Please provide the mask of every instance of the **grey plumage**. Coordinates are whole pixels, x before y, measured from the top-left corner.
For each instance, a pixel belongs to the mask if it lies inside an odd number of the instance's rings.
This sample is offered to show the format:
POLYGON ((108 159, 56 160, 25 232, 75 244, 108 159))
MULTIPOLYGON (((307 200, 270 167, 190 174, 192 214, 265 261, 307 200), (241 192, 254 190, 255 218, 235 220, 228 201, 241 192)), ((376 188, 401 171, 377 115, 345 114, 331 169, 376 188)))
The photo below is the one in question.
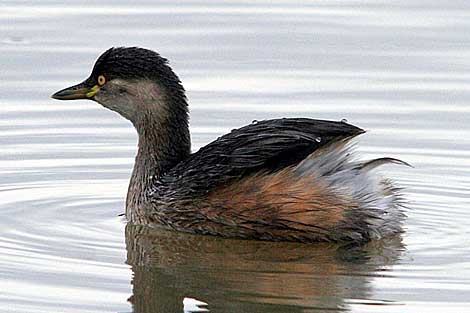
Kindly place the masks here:
POLYGON ((388 179, 383 178, 377 173, 371 172, 378 166, 391 163, 410 166, 409 164, 400 160, 391 158, 382 158, 366 161, 360 161, 354 160, 354 145, 350 143, 351 137, 343 141, 338 141, 315 152, 294 168, 295 172, 300 176, 311 176, 325 183, 332 191, 340 196, 350 198, 357 202, 357 206, 348 212, 348 216, 341 227, 347 227, 347 236, 356 240, 373 239, 378 239, 392 234, 401 232, 402 223, 404 219, 403 206, 399 189, 388 179))

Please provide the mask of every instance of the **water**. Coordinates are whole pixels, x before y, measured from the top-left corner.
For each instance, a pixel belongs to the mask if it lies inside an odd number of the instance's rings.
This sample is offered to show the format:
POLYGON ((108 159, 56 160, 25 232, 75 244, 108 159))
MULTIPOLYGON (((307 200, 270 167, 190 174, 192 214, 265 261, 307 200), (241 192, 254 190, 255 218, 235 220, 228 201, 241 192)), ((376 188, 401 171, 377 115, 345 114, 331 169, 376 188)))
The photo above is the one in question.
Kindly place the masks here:
POLYGON ((183 301, 194 305, 192 298, 206 303, 210 312, 463 312, 470 309, 469 191, 470 117, 468 81, 470 77, 470 4, 464 1, 356 1, 345 4, 339 1, 255 1, 219 2, 189 1, 185 3, 142 1, 129 4, 104 0, 93 4, 86 1, 1 1, 0 11, 0 312, 183 312, 183 301), (363 158, 388 156, 402 159, 414 165, 414 169, 397 166, 385 167, 384 172, 406 188, 409 209, 405 235, 354 249, 329 245, 305 245, 228 240, 127 227, 119 215, 124 211, 124 199, 135 152, 136 135, 127 121, 89 101, 60 102, 49 99, 50 93, 86 78, 96 57, 108 47, 121 45, 137 45, 155 49, 168 58, 185 85, 191 105, 191 127, 194 150, 236 127, 266 118, 296 116, 338 120, 344 119, 369 131, 361 137, 358 149, 363 158))

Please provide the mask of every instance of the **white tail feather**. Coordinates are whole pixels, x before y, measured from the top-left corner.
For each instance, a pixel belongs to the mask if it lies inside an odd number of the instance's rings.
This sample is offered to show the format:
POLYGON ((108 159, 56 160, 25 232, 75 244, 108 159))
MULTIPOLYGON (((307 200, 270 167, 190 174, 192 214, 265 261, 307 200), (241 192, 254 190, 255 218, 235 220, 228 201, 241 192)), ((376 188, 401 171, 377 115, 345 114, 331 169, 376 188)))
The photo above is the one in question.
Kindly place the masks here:
POLYGON ((357 204, 352 216, 363 216, 369 226, 367 235, 371 238, 380 238, 401 231, 401 224, 404 218, 398 191, 390 181, 370 171, 381 165, 389 163, 408 165, 408 163, 392 158, 384 158, 363 162, 353 161, 353 146, 348 139, 340 142, 334 143, 314 152, 294 168, 294 172, 302 177, 309 176, 327 185, 332 192, 357 204))

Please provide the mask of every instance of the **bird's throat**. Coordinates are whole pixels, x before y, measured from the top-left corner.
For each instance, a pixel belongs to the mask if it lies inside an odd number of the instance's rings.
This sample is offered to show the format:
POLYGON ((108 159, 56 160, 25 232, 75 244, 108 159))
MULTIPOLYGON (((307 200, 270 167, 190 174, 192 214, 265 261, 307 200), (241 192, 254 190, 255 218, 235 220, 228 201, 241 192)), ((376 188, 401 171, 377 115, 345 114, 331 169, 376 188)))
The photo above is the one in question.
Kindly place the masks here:
POLYGON ((190 151, 190 139, 187 114, 186 110, 181 111, 171 110, 164 114, 159 110, 147 112, 140 121, 134 124, 138 134, 138 149, 128 191, 126 203, 126 215, 129 221, 139 222, 144 220, 146 215, 150 214, 148 203, 148 194, 153 182, 170 170, 180 162, 189 157, 190 151))

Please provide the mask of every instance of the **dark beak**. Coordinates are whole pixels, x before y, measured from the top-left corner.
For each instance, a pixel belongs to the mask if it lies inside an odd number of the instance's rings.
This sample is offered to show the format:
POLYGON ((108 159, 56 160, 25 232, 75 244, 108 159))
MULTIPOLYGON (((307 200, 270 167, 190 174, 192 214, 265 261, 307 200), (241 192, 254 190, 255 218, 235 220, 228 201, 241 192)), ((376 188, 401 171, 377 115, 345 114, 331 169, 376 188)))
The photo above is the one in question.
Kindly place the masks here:
POLYGON ((89 99, 93 97, 99 89, 99 86, 96 85, 92 87, 90 87, 84 82, 73 86, 69 87, 59 91, 53 94, 51 97, 55 99, 62 100, 87 99, 89 99))

